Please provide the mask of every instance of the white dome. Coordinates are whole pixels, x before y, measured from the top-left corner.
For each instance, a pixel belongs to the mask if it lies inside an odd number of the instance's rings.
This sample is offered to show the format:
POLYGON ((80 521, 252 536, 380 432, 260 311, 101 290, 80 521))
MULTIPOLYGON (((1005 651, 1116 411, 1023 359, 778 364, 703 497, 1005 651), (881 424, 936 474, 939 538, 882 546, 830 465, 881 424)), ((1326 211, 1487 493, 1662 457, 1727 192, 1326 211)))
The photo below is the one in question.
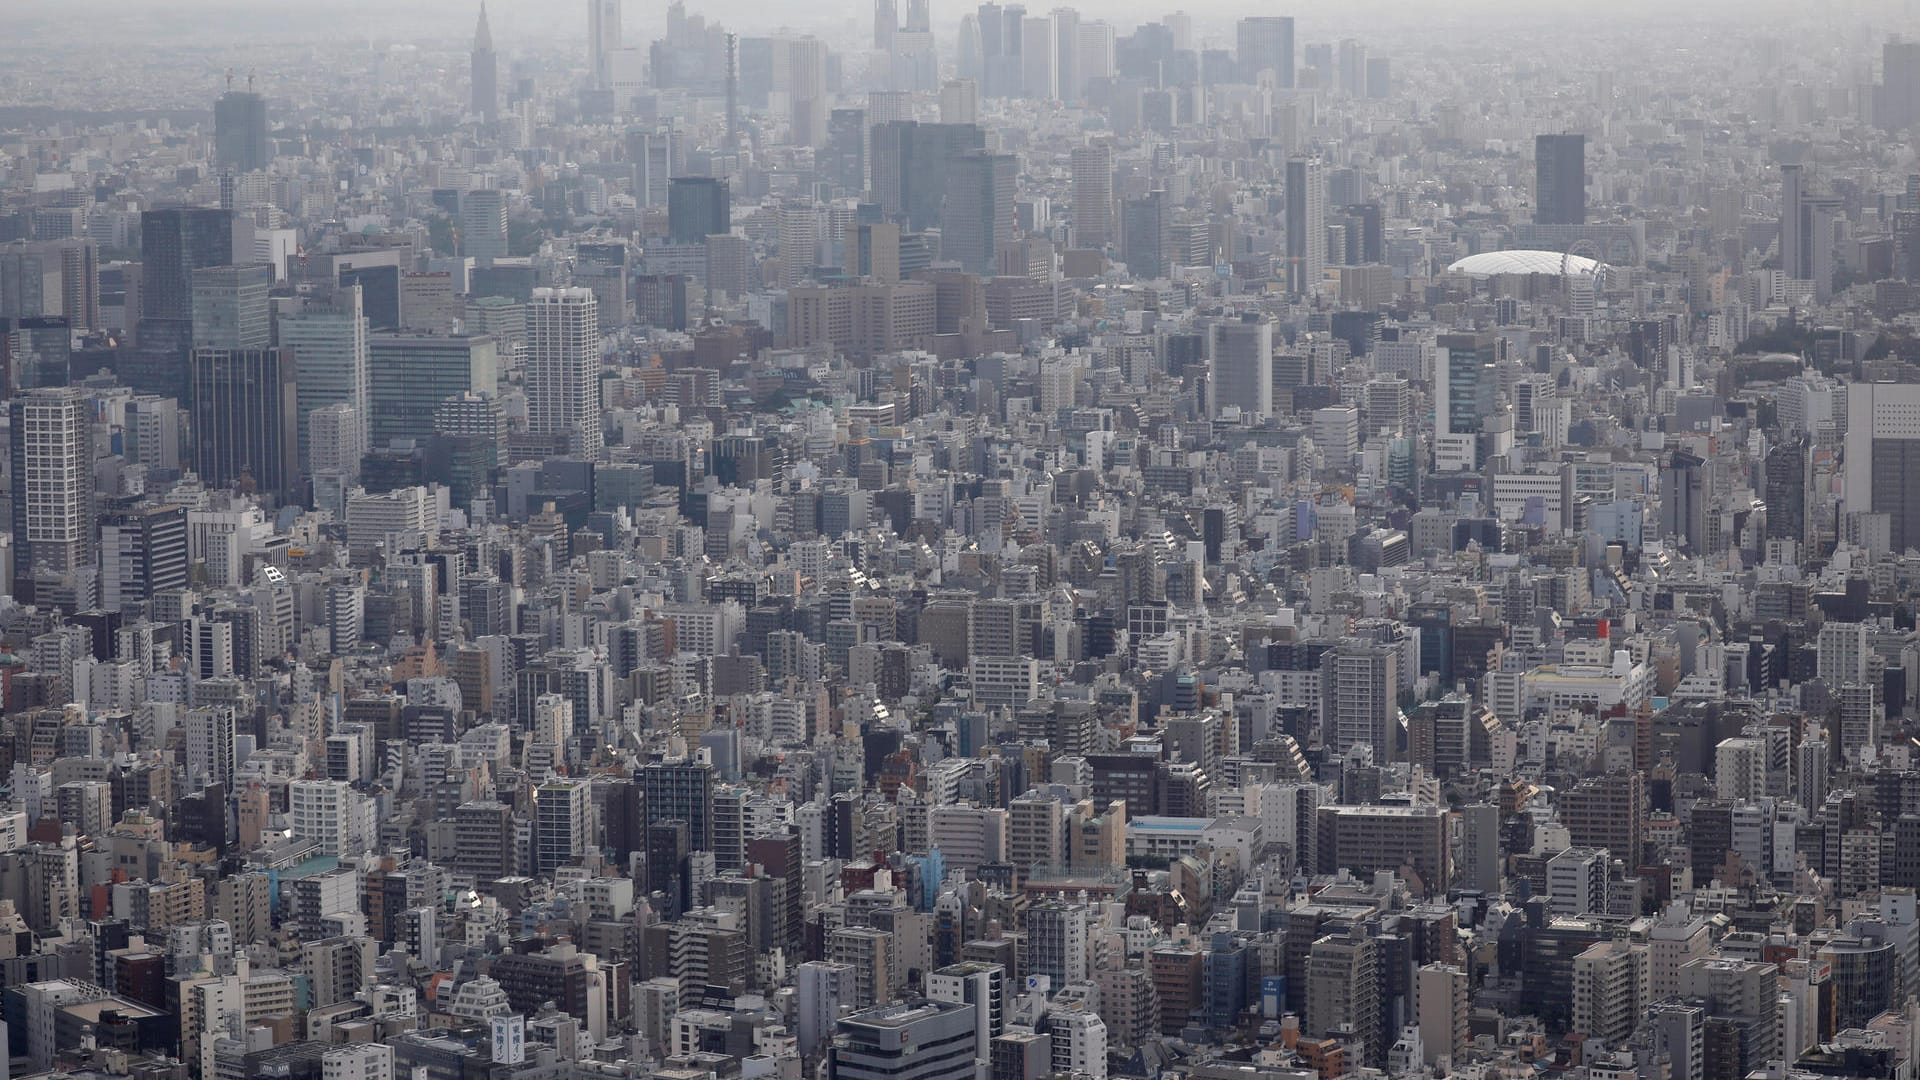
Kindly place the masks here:
POLYGON ((1464 273, 1477 278, 1511 274, 1567 274, 1594 275, 1604 265, 1591 258, 1551 251, 1533 250, 1503 250, 1472 255, 1455 262, 1448 267, 1449 272, 1464 273))

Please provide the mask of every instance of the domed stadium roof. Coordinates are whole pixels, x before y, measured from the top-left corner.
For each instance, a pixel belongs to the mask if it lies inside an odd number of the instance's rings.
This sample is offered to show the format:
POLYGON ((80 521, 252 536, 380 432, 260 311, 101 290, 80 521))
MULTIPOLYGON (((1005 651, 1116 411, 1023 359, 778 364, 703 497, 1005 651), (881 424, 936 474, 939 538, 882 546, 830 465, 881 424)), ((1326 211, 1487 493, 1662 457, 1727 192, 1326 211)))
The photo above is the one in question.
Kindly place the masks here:
POLYGON ((1511 274, 1568 274, 1593 275, 1604 265, 1591 258, 1552 251, 1534 250, 1502 250, 1469 256, 1449 265, 1448 271, 1468 274, 1477 278, 1511 274))

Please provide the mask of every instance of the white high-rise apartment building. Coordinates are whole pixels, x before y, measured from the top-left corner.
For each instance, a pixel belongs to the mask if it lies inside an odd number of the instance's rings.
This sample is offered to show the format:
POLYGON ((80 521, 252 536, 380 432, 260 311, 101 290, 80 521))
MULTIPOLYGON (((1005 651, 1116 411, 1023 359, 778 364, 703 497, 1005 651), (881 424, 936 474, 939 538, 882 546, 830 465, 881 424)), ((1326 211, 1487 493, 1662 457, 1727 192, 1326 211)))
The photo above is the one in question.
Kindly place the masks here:
POLYGON ((528 309, 528 360, 526 368, 526 390, 530 433, 542 436, 577 431, 582 454, 597 455, 603 444, 598 375, 599 364, 597 302, 590 288, 536 288, 528 309))

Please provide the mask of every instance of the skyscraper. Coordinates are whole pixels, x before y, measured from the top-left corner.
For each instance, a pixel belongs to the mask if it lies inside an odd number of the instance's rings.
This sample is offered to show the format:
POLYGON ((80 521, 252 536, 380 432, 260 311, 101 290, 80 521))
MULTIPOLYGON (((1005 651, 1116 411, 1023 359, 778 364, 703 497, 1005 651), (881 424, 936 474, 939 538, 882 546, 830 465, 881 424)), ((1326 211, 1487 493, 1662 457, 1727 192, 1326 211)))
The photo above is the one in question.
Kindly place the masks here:
POLYGON ((77 390, 61 387, 28 390, 10 401, 10 444, 12 467, 12 516, 14 595, 25 602, 36 602, 36 586, 44 582, 55 597, 71 589, 80 609, 91 607, 92 587, 80 587, 91 574, 94 562, 95 524, 91 403, 77 390))
POLYGON ((1436 429, 1439 434, 1471 434, 1480 432, 1483 417, 1491 408, 1494 389, 1492 368, 1497 356, 1498 341, 1491 334, 1441 334, 1436 343, 1442 353, 1435 358, 1435 389, 1436 429))
POLYGON ((731 208, 728 182, 725 178, 702 177, 672 177, 668 189, 668 237, 674 244, 699 244, 709 235, 724 234, 731 231, 731 208))
POLYGON ((1780 202, 1781 216, 1779 234, 1780 267, 1788 279, 1812 282, 1816 301, 1824 301, 1832 297, 1834 245, 1832 241, 1835 217, 1842 211, 1840 201, 1831 195, 1815 195, 1806 189, 1803 167, 1797 164, 1781 165, 1782 191, 1780 202))
POLYGON ((1295 295, 1308 293, 1321 278, 1326 264, 1326 175, 1323 163, 1317 159, 1292 158, 1286 164, 1285 201, 1285 233, 1289 291, 1295 295))
POLYGON ((1104 142, 1073 148, 1071 158, 1073 229, 1073 243, 1080 248, 1103 249, 1113 240, 1113 167, 1111 146, 1104 142))
POLYGON ((1886 131, 1892 132, 1910 129, 1920 122, 1920 42, 1906 41, 1894 36, 1883 44, 1882 75, 1881 82, 1873 87, 1872 113, 1875 124, 1886 131))
POLYGON ((833 109, 828 120, 828 136, 825 157, 825 175, 840 191, 856 194, 864 193, 867 185, 867 143, 868 133, 867 112, 862 109, 833 109))
POLYGON ((1920 494, 1913 479, 1920 474, 1920 384, 1856 383, 1847 388, 1848 424, 1845 439, 1845 488, 1847 513, 1868 512, 1887 515, 1892 552, 1901 553, 1920 544, 1920 494))
POLYGON ((159 503, 118 511, 102 516, 100 532, 100 604, 105 611, 118 611, 131 604, 150 602, 157 592, 187 587, 188 563, 186 507, 159 503))
POLYGON ((709 762, 694 760, 651 762, 640 770, 639 777, 645 801, 646 820, 649 827, 661 822, 672 821, 686 822, 689 842, 690 850, 713 850, 713 793, 717 775, 709 762))
POLYGON ((1789 539, 1803 544, 1807 537, 1807 493, 1809 486, 1809 441, 1805 435, 1790 436, 1768 449, 1764 462, 1764 495, 1767 511, 1766 535, 1770 539, 1789 539))
POLYGON ((941 124, 972 124, 978 121, 978 84, 972 78, 948 80, 941 85, 939 101, 939 116, 941 124))
POLYGON ((1586 221, 1585 160, 1585 134, 1542 134, 1536 136, 1535 153, 1536 181, 1534 221, 1539 224, 1583 225, 1586 221))
POLYGON ((1277 87, 1288 88, 1295 85, 1294 18, 1281 16, 1254 16, 1240 19, 1237 25, 1237 57, 1243 81, 1255 83, 1262 71, 1273 71, 1277 87))
POLYGON ((875 0, 874 7, 873 36, 873 51, 884 53, 892 53, 895 37, 900 28, 898 8, 895 0, 875 0))
POLYGON ((266 105, 264 97, 254 92, 229 90, 215 102, 215 162, 219 167, 236 172, 251 172, 265 169, 273 161, 273 148, 269 137, 266 105))
POLYGON ((338 403, 352 405, 364 426, 369 420, 369 327, 362 308, 361 292, 357 284, 321 290, 303 300, 298 310, 281 317, 278 329, 280 349, 287 354, 298 390, 296 460, 307 460, 309 417, 314 410, 338 403))
POLYGON ((1662 537, 1679 537, 1683 551, 1695 554, 1706 554, 1710 548, 1708 532, 1708 502, 1711 486, 1707 480, 1708 464, 1704 459, 1683 450, 1676 450, 1660 470, 1661 495, 1660 528, 1662 537))
POLYGON ((1167 264, 1166 253, 1172 223, 1170 201, 1165 190, 1154 190, 1141 197, 1124 200, 1121 210, 1121 255, 1129 272, 1136 278, 1147 279, 1165 276, 1167 264))
POLYGON ((209 267, 195 270, 192 277, 193 343, 196 348, 235 349, 263 349, 272 345, 272 321, 269 295, 274 283, 273 269, 268 264, 209 267))
POLYGON ((485 5, 483 0, 479 13, 470 56, 470 74, 471 78, 470 111, 484 121, 497 120, 499 104, 497 58, 493 45, 485 5))
POLYGON ((1274 415, 1273 388, 1273 322, 1250 313, 1238 321, 1216 323, 1209 328, 1207 341, 1208 381, 1208 415, 1217 417, 1223 405, 1237 405, 1246 414, 1265 418, 1274 415))
POLYGON ((146 319, 190 321, 193 315, 192 302, 193 272, 202 268, 233 264, 235 255, 234 218, 230 211, 201 207, 174 207, 144 211, 141 216, 142 286, 143 313, 146 319))
POLYGON ((1059 96, 1058 71, 1058 51, 1054 37, 1055 22, 1048 16, 1035 15, 1022 19, 1020 27, 1023 97, 1036 100, 1057 100, 1059 96))
POLYGON ((497 189, 479 189, 465 192, 460 199, 460 254, 477 259, 480 266, 490 265, 493 259, 510 255, 505 195, 497 189))
POLYGON ((976 124, 923 124, 908 120, 876 124, 871 127, 870 168, 872 196, 889 218, 904 218, 908 228, 917 231, 939 226, 953 158, 985 148, 985 134, 976 124))
POLYGON ((1055 8, 1050 12, 1053 45, 1055 53, 1055 78, 1058 99, 1071 104, 1080 100, 1084 87, 1084 77, 1081 73, 1079 59, 1080 18, 1078 12, 1071 8, 1055 8))
POLYGON ((208 487, 250 484, 253 489, 286 502, 298 502, 303 496, 296 446, 296 407, 298 402, 292 358, 281 349, 203 349, 194 349, 192 367, 192 417, 195 469, 208 487))
POLYGON ((530 433, 538 435, 577 433, 580 453, 592 458, 602 447, 598 345, 599 337, 597 304, 591 289, 577 288, 535 289, 528 311, 528 357, 526 369, 526 388, 530 433))
POLYGON ((588 0, 589 69, 594 90, 610 90, 613 86, 613 54, 622 48, 622 0, 588 0))
POLYGON ((951 159, 941 237, 943 255, 959 262, 968 271, 984 275, 996 273, 998 251, 1012 241, 1016 170, 1013 155, 996 154, 981 150, 951 159))
POLYGON ((497 383, 498 350, 494 339, 486 335, 457 335, 398 333, 373 335, 369 342, 368 386, 370 447, 385 447, 394 439, 426 440, 435 432, 435 414, 446 399, 464 394, 493 394, 497 383))

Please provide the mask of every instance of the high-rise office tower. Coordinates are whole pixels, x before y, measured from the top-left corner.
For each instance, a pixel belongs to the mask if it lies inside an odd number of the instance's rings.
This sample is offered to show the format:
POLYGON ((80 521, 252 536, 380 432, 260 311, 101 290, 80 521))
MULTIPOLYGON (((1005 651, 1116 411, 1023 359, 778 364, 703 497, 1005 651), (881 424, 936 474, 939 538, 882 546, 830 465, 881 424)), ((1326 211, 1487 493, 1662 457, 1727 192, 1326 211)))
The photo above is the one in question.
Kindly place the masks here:
POLYGON ((1319 159, 1293 158, 1286 163, 1285 200, 1286 250, 1290 292, 1296 295, 1306 294, 1318 283, 1324 272, 1326 256, 1326 174, 1324 165, 1319 159))
POLYGON ((1586 220, 1585 134, 1542 134, 1536 136, 1535 151, 1536 180, 1534 221, 1539 224, 1582 225, 1586 220))
POLYGON ((677 821, 686 823, 690 850, 713 850, 713 793, 717 777, 711 763, 697 760, 649 762, 639 773, 648 828, 662 822, 677 821))
POLYGON ((829 116, 827 145, 825 153, 825 176, 840 191, 858 195, 867 190, 867 145, 868 133, 867 112, 862 109, 834 109, 829 116))
POLYGON ((103 610, 118 612, 129 605, 150 602, 161 591, 185 588, 188 582, 188 561, 186 507, 169 504, 157 504, 116 511, 102 516, 100 531, 100 597, 103 610))
POLYGON ((194 350, 192 368, 193 394, 194 468, 209 487, 245 485, 286 502, 299 502, 303 496, 296 443, 298 401, 293 360, 284 349, 201 349, 194 350))
POLYGON ((1014 97, 1023 93, 1024 71, 1022 60, 1024 6, 1016 4, 1006 5, 990 2, 980 4, 976 13, 979 43, 979 76, 984 96, 992 98, 1014 97))
POLYGON ((1482 417, 1491 409, 1494 390, 1492 369, 1497 355, 1498 341, 1492 334, 1441 334, 1436 342, 1440 353, 1435 360, 1435 390, 1436 426, 1440 434, 1472 434, 1481 431, 1482 417))
POLYGON ((969 78, 946 80, 941 86, 939 101, 940 124, 975 124, 978 118, 978 82, 969 78))
POLYGON ((528 311, 528 356, 526 368, 526 391, 530 433, 538 435, 577 434, 581 454, 595 457, 603 444, 599 392, 599 336, 597 303, 591 290, 582 288, 535 289, 528 311))
POLYGON ((873 38, 872 49, 881 53, 892 53, 894 46, 894 40, 900 28, 898 8, 895 0, 874 0, 873 38))
POLYGON ((73 380, 72 359, 72 326, 63 314, 0 320, 0 369, 7 377, 6 391, 68 386, 73 380))
POLYGON ((1079 248, 1103 249, 1113 240, 1113 166, 1111 145, 1104 143, 1073 148, 1071 155, 1073 230, 1073 244, 1079 248))
POLYGON ((272 326, 270 294, 274 281, 273 267, 264 264, 210 267, 196 270, 192 277, 193 343, 196 348, 235 349, 263 349, 272 345, 272 326))
POLYGON ((1276 86, 1286 89, 1295 85, 1294 19, 1282 16, 1254 16, 1240 19, 1237 25, 1237 59, 1243 81, 1255 83, 1262 71, 1273 71, 1276 86))
POLYGON ((288 356, 298 389, 296 460, 307 460, 309 415, 315 410, 341 402, 353 406, 364 425, 369 422, 370 355, 368 322, 363 313, 361 290, 356 284, 321 290, 302 300, 297 310, 280 317, 278 331, 280 350, 288 356))
POLYGON ((490 265, 493 259, 510 255, 505 195, 497 189, 479 189, 465 192, 460 198, 460 254, 477 260, 480 266, 490 265))
POLYGON ((74 329, 90 329, 100 325, 98 245, 89 239, 71 238, 43 241, 20 240, 0 245, 0 317, 25 318, 65 316, 74 329))
POLYGON ((1037 15, 1023 18, 1020 25, 1023 97, 1036 100, 1057 100, 1059 96, 1058 71, 1058 51, 1054 37, 1054 22, 1050 17, 1037 15))
POLYGON ((1114 27, 1109 23, 1097 20, 1092 22, 1081 22, 1078 28, 1077 53, 1077 79, 1082 91, 1092 80, 1110 78, 1116 74, 1116 53, 1114 27))
POLYGON ((82 578, 91 578, 95 557, 94 454, 91 404, 78 390, 62 387, 27 390, 10 401, 11 495, 14 595, 24 602, 35 602, 38 584, 45 582, 51 598, 72 589, 81 610, 92 606, 92 587, 80 588, 82 578))
POLYGON ((613 85, 613 55, 622 48, 623 36, 621 22, 623 0, 588 0, 589 69, 594 90, 610 90, 613 85))
POLYGON ((825 143, 828 106, 828 50, 825 42, 811 36, 797 39, 787 39, 782 42, 786 53, 787 92, 790 109, 789 141, 796 146, 820 147, 825 143))
POLYGON ((401 333, 373 335, 369 343, 369 399, 371 415, 368 427, 372 447, 385 447, 394 439, 426 440, 434 433, 436 412, 447 398, 473 393, 490 395, 497 389, 498 353, 496 342, 490 336, 401 333))
POLYGON ((983 150, 951 158, 941 236, 943 256, 957 260, 965 270, 984 275, 995 274, 999 249, 1012 242, 1016 169, 1013 155, 991 153, 983 150))
POLYGON ((1130 273, 1136 278, 1147 279, 1162 277, 1167 273, 1167 253, 1172 223, 1172 210, 1167 193, 1163 190, 1154 190, 1141 197, 1124 200, 1121 210, 1121 255, 1130 273))
POLYGON ((1894 36, 1883 45, 1882 80, 1873 87, 1872 114, 1876 125, 1889 132, 1907 130, 1920 124, 1920 42, 1906 41, 1894 36))
POLYGON ((266 169, 274 155, 268 129, 267 109, 264 97, 254 92, 229 90, 215 102, 215 162, 219 167, 236 172, 251 172, 266 169))
POLYGON ((1351 97, 1360 98, 1365 95, 1366 65, 1366 47, 1355 39, 1344 39, 1338 44, 1337 59, 1338 84, 1342 92, 1351 97))
POLYGON ((1764 460, 1765 500, 1767 511, 1766 535, 1770 539, 1788 539, 1805 544, 1807 537, 1807 494, 1810 487, 1810 442, 1804 434, 1788 437, 1768 450, 1764 460))
POLYGON ((725 178, 702 177, 672 177, 668 191, 668 238, 675 244, 700 244, 706 236, 731 232, 731 206, 728 182, 725 178))
POLYGON ((871 130, 870 171, 873 198, 889 218, 905 218, 906 227, 917 232, 939 226, 954 158, 985 148, 985 133, 975 124, 926 124, 909 121, 875 124, 871 130))
POLYGON ((1708 463, 1702 458, 1682 450, 1676 450, 1660 469, 1661 498, 1660 513, 1660 528, 1662 537, 1679 537, 1683 550, 1696 555, 1705 554, 1713 547, 1708 534, 1709 509, 1708 502, 1712 486, 1708 481, 1708 463))
POLYGON ((1056 8, 1050 13, 1053 45, 1055 52, 1055 81, 1059 100, 1069 103, 1079 102, 1084 90, 1084 78, 1081 74, 1079 59, 1080 19, 1078 12, 1071 8, 1056 8))
POLYGON ((141 216, 142 286, 143 315, 148 319, 190 321, 192 317, 192 287, 194 270, 234 263, 234 217, 230 211, 200 207, 175 207, 144 211, 141 216))
POLYGON ((1899 553, 1920 545, 1920 489, 1913 478, 1920 475, 1920 384, 1855 383, 1848 387, 1847 401, 1848 423, 1845 439, 1845 509, 1849 514, 1863 512, 1887 515, 1891 551, 1899 553))
POLYGON ((1813 282, 1815 299, 1823 302, 1831 298, 1834 266, 1834 223, 1843 206, 1833 195, 1815 195, 1807 190, 1803 167, 1797 164, 1781 165, 1782 191, 1780 202, 1781 217, 1779 235, 1780 266, 1787 279, 1813 282))
POLYGON ((1208 329, 1207 354, 1209 373, 1207 387, 1209 416, 1217 417, 1225 405, 1237 405, 1243 413, 1263 418, 1274 416, 1273 383, 1273 323, 1256 315, 1249 315, 1237 321, 1215 323, 1208 329))
POLYGON ((499 101, 497 56, 494 50, 484 0, 481 4, 470 54, 470 111, 484 121, 492 121, 498 118, 499 101))

